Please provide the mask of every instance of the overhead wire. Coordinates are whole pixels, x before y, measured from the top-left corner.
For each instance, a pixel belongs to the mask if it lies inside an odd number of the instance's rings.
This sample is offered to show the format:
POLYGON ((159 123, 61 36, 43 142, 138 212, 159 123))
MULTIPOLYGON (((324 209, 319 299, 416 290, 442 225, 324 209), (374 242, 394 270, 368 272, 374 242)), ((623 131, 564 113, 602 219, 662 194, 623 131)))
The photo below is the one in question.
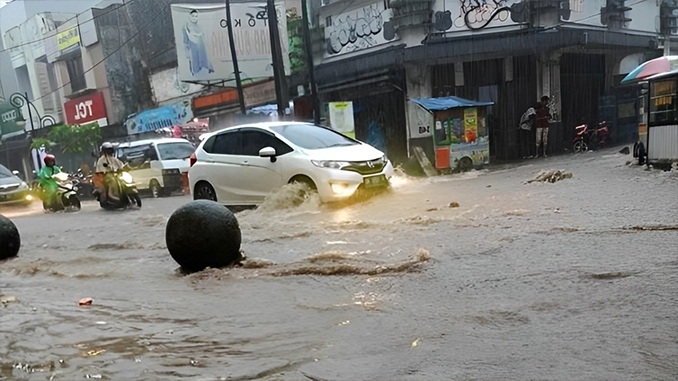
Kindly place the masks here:
MULTIPOLYGON (((44 41, 51 38, 55 38, 55 35, 44 36, 44 37, 26 42, 21 43, 17 45, 0 49, 0 53, 1 53, 15 49, 25 46, 32 45, 36 43, 44 41)), ((94 20, 104 16, 125 6, 135 1, 136 0, 128 0, 127 2, 120 4, 116 7, 91 18, 88 19, 81 22, 78 20, 77 24, 72 27, 74 27, 94 20)), ((85 12, 81 12, 75 16, 64 21, 62 25, 66 24, 71 21, 77 18, 85 12)), ((13 27, 7 31, 14 29, 13 27)), ((48 31, 51 32, 52 30, 48 31)))
MULTIPOLYGON (((138 37, 140 33, 150 26, 156 19, 162 15, 162 12, 157 12, 156 15, 134 33, 130 38, 123 42, 119 46, 89 68, 86 70, 84 70, 80 76, 83 76, 87 73, 93 70, 98 66, 103 63, 119 51, 126 45, 133 40, 138 37)), ((49 96, 50 96, 58 91, 71 84, 71 79, 60 86, 48 93, 43 95, 38 98, 36 98, 32 101, 40 100, 49 96)))

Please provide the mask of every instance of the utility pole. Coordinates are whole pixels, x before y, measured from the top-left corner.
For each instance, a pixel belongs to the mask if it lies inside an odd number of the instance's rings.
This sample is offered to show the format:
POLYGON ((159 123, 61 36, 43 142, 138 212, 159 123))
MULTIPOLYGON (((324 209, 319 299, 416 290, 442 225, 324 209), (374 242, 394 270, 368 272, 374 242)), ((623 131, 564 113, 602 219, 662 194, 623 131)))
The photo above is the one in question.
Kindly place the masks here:
POLYGON ((283 63, 278 26, 276 9, 274 0, 267 0, 267 6, 268 22, 271 46, 272 60, 276 94, 278 114, 279 119, 283 119, 285 114, 285 110, 288 106, 287 101, 285 81, 286 81, 283 63))
POLYGON ((246 110, 244 96, 237 57, 236 48, 234 42, 233 29, 231 19, 230 0, 225 0, 226 12, 226 16, 230 49, 237 90, 241 113, 244 115, 246 114, 246 110))
POLYGON ((302 12, 302 31, 303 35, 306 64, 309 75, 311 99, 312 101, 313 119, 315 124, 319 124, 320 120, 320 109, 314 70, 314 64, 312 50, 312 45, 310 37, 309 22, 307 4, 307 0, 301 0, 302 12))

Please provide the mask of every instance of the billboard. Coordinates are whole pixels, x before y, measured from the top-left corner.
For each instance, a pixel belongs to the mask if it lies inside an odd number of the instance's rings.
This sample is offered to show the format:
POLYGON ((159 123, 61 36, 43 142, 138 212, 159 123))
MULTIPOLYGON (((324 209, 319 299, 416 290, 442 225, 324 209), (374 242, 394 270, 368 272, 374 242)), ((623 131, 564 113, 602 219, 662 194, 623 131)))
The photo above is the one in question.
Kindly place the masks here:
MULTIPOLYGON (((235 80, 230 49, 225 3, 219 4, 172 4, 171 8, 173 27, 177 52, 178 74, 180 80, 190 82, 235 80)), ((233 35, 241 77, 244 84, 251 80, 273 77, 271 49, 266 1, 252 2, 231 4, 231 16, 233 35)), ((287 37, 286 15, 284 3, 280 2, 276 6, 281 47, 286 74, 289 75, 289 51, 287 37)))

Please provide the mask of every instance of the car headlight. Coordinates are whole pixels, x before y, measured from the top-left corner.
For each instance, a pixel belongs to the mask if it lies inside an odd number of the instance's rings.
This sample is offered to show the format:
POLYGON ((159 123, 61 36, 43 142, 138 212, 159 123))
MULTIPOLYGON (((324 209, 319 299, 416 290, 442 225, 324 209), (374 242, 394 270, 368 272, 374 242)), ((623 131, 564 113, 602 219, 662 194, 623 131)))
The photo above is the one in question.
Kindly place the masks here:
POLYGON ((342 168, 350 165, 350 163, 345 161, 320 160, 311 160, 312 163, 316 166, 322 168, 340 169, 342 168))

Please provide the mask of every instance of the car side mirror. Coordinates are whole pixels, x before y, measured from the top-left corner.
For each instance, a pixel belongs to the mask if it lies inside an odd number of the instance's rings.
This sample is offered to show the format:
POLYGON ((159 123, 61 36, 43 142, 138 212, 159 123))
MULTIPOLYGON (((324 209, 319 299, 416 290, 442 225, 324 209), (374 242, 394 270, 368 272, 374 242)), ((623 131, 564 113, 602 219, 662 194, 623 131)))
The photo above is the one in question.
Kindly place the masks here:
POLYGON ((272 147, 268 146, 270 147, 265 147, 260 150, 259 152, 259 156, 262 157, 269 157, 272 163, 277 161, 276 154, 276 150, 272 147))

